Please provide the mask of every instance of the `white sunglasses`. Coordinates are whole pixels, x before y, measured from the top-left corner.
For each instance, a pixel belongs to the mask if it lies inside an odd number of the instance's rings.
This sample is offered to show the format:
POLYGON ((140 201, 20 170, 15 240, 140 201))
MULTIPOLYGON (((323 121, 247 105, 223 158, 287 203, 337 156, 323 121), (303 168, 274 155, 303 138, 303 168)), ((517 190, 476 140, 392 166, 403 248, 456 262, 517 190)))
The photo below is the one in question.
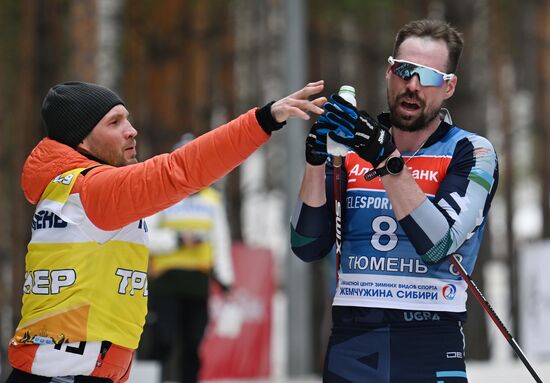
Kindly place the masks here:
POLYGON ((447 81, 453 78, 454 74, 448 74, 427 66, 404 60, 394 59, 391 55, 388 59, 388 63, 390 64, 392 73, 401 78, 407 81, 411 79, 416 74, 418 75, 421 86, 433 86, 440 87, 447 81))

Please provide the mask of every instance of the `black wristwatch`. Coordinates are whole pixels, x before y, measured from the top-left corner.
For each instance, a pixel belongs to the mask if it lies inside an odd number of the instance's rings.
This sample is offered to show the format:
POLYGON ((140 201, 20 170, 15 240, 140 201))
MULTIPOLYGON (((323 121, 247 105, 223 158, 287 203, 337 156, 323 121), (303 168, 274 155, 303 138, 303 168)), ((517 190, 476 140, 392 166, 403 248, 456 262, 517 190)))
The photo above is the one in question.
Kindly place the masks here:
POLYGON ((388 174, 395 175, 399 174, 403 170, 404 164, 404 160, 399 156, 395 156, 387 159, 385 165, 380 168, 371 170, 364 175, 365 179, 369 181, 379 176, 381 177, 388 174))

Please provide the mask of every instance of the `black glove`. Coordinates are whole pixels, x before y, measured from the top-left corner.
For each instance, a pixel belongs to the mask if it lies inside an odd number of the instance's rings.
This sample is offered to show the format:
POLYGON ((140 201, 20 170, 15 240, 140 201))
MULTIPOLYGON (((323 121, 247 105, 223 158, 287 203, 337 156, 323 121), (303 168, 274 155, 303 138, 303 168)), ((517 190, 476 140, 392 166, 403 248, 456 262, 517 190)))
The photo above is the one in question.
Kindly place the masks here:
POLYGON ((336 94, 333 94, 330 101, 324 104, 326 118, 329 122, 337 127, 329 132, 329 137, 335 141, 348 147, 357 153, 360 157, 370 162, 375 168, 392 153, 396 148, 388 128, 383 125, 371 117, 364 111, 359 111, 352 105, 336 94))
POLYGON ((309 132, 305 142, 305 155, 307 163, 316 166, 324 164, 328 156, 327 149, 327 133, 335 128, 332 125, 328 123, 325 117, 321 116, 318 121, 314 123, 309 132))
POLYGON ((224 294, 228 294, 232 291, 233 287, 231 284, 227 284, 221 281, 220 280, 217 276, 215 272, 212 270, 210 273, 210 277, 220 288, 222 293, 224 294))
POLYGON ((229 294, 231 291, 233 286, 225 284, 220 282, 221 281, 216 280, 223 294, 229 294))

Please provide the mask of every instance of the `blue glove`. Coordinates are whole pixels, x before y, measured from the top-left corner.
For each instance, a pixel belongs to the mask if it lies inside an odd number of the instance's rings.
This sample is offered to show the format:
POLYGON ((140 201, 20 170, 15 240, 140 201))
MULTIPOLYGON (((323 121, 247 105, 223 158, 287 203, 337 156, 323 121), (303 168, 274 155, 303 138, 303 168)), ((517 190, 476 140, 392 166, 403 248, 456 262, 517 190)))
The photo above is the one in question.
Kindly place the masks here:
POLYGON ((324 116, 335 127, 328 133, 330 138, 336 142, 344 145, 357 153, 360 157, 370 162, 375 168, 390 155, 396 148, 388 128, 378 122, 363 111, 359 111, 352 105, 336 94, 334 94, 330 97, 330 101, 324 104, 325 112, 324 116))
POLYGON ((327 149, 327 134, 334 129, 333 125, 329 123, 325 116, 323 115, 314 123, 309 132, 305 142, 305 156, 308 163, 315 166, 324 164, 328 156, 327 149))

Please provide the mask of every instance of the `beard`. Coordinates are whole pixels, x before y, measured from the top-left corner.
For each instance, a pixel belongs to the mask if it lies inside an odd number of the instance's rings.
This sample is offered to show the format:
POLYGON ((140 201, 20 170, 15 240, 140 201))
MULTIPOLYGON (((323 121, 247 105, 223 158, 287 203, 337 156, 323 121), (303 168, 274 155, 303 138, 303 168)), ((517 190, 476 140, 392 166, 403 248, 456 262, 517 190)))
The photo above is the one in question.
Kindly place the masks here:
MULTIPOLYGON (((116 145, 111 145, 99 142, 91 136, 88 143, 90 149, 83 152, 90 158, 91 157, 101 163, 110 165, 116 167, 121 167, 137 163, 138 162, 137 157, 133 157, 127 158, 124 148, 116 145)), ((134 147, 136 145, 134 140, 133 145, 134 147)))
POLYGON ((413 92, 405 92, 396 98, 394 102, 391 102, 389 92, 387 96, 390 113, 390 122, 395 128, 403 131, 412 132, 419 131, 423 129, 439 115, 442 105, 424 110, 425 106, 424 100, 419 99, 413 92), (419 103, 422 111, 418 117, 414 118, 406 116, 400 115, 397 111, 402 98, 416 99, 419 103))

